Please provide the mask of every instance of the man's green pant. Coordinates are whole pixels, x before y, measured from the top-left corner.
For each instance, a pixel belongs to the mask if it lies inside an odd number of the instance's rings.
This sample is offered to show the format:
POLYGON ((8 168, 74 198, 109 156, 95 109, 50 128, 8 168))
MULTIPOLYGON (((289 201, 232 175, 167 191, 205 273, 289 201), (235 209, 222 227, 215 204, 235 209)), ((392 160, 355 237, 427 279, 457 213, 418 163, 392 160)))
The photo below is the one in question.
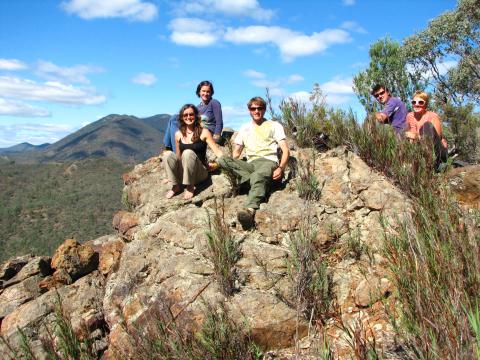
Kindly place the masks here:
POLYGON ((274 161, 262 158, 248 162, 223 156, 217 160, 222 169, 230 170, 240 177, 240 184, 249 181, 250 185, 250 189, 245 207, 248 208, 258 209, 261 202, 266 197, 267 188, 271 181, 273 172, 278 165, 274 161))

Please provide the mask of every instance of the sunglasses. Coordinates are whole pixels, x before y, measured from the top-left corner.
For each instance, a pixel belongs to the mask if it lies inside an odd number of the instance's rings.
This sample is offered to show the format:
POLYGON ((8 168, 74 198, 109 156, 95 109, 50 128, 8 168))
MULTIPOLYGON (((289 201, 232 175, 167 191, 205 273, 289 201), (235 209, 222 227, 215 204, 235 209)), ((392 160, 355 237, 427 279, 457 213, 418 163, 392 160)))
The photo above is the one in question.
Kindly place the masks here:
POLYGON ((377 98, 384 95, 385 94, 385 90, 382 91, 375 94, 374 95, 375 98, 377 98))
POLYGON ((257 111, 263 111, 264 109, 264 107, 253 107, 253 106, 248 109, 252 112, 259 110, 257 111))
POLYGON ((193 113, 184 113, 183 116, 183 117, 187 118, 185 117, 195 117, 195 114, 193 113))
POLYGON ((421 106, 425 105, 425 101, 424 100, 420 100, 416 101, 417 100, 412 100, 411 103, 413 105, 421 105, 421 106))

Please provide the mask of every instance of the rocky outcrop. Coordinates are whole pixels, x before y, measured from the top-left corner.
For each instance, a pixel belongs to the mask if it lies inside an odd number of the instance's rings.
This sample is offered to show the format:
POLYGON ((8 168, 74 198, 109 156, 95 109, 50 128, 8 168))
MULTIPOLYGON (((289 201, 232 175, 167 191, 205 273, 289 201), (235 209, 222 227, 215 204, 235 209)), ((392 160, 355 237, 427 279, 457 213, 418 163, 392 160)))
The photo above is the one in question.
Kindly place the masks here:
POLYGON ((471 165, 473 166, 462 167, 451 170, 447 175, 448 182, 453 192, 461 204, 462 203, 471 208, 480 209, 480 165, 471 165))
POLYGON ((351 354, 348 335, 341 327, 352 329, 362 326, 375 341, 376 346, 391 358, 395 358, 394 332, 385 310, 385 304, 393 303, 394 290, 389 281, 385 261, 380 252, 385 231, 393 231, 400 220, 409 214, 409 202, 401 192, 381 175, 373 171, 358 157, 342 148, 313 156, 310 150, 293 151, 293 156, 300 160, 308 158, 315 163, 311 170, 318 180, 320 195, 319 201, 306 201, 297 196, 298 179, 280 184, 256 213, 256 228, 246 232, 237 223, 236 214, 247 196, 232 197, 227 178, 221 174, 213 174, 210 181, 200 186, 194 199, 184 201, 180 195, 166 201, 165 194, 170 186, 163 181, 164 175, 159 158, 150 159, 125 176, 124 200, 128 201, 130 210, 117 213, 112 223, 118 234, 101 237, 81 245, 68 240, 58 249, 50 264, 51 270, 34 272, 22 280, 10 282, 36 258, 30 257, 13 260, 1 267, 0 278, 3 282, 0 303, 14 302, 2 312, 1 334, 16 347, 19 341, 17 328, 25 329, 37 352, 41 352, 41 326, 51 326, 54 322, 56 304, 61 301, 65 313, 69 314, 76 331, 86 327, 97 343, 98 353, 107 358, 115 358, 113 349, 128 349, 126 329, 144 326, 153 319, 151 314, 161 310, 176 321, 177 325, 186 331, 196 331, 204 319, 205 304, 221 303, 228 309, 236 321, 248 324, 254 340, 264 349, 289 349, 300 338, 305 357, 316 347, 315 324, 300 316, 295 306, 287 263, 292 254, 288 239, 302 228, 311 227, 315 232, 315 246, 322 254, 331 284, 331 292, 338 316, 324 319, 323 329, 337 358, 345 358, 351 354), (209 257, 205 235, 209 219, 220 208, 225 221, 240 244, 241 257, 236 264, 238 276, 235 293, 229 297, 222 295, 215 280, 213 265, 209 257), (382 215, 385 227, 379 223, 382 215))

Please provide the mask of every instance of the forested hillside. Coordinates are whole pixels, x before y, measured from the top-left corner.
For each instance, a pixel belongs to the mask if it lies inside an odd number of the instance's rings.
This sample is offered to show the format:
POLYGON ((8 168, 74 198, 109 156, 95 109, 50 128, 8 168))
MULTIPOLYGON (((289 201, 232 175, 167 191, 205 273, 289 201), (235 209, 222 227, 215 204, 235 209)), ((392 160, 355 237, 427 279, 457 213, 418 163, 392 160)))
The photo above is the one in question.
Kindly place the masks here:
POLYGON ((50 254, 65 238, 74 238, 81 242, 111 232, 111 224, 113 213, 121 208, 121 196, 123 185, 121 174, 129 170, 126 166, 109 160, 101 159, 90 159, 73 163, 63 164, 55 163, 45 164, 25 165, 12 163, 0 165, 0 262, 12 256, 33 252, 37 254, 50 254))

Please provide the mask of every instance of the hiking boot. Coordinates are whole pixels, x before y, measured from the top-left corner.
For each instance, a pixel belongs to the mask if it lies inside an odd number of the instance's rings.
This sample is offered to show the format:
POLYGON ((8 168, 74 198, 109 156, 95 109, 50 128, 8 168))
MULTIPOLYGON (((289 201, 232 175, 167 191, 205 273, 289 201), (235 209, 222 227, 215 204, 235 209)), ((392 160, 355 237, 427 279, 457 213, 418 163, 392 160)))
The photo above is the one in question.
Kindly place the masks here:
POLYGON ((243 209, 237 212, 237 218, 241 225, 243 229, 243 230, 247 230, 251 229, 254 225, 254 221, 255 211, 254 209, 249 208, 247 209, 243 209))

